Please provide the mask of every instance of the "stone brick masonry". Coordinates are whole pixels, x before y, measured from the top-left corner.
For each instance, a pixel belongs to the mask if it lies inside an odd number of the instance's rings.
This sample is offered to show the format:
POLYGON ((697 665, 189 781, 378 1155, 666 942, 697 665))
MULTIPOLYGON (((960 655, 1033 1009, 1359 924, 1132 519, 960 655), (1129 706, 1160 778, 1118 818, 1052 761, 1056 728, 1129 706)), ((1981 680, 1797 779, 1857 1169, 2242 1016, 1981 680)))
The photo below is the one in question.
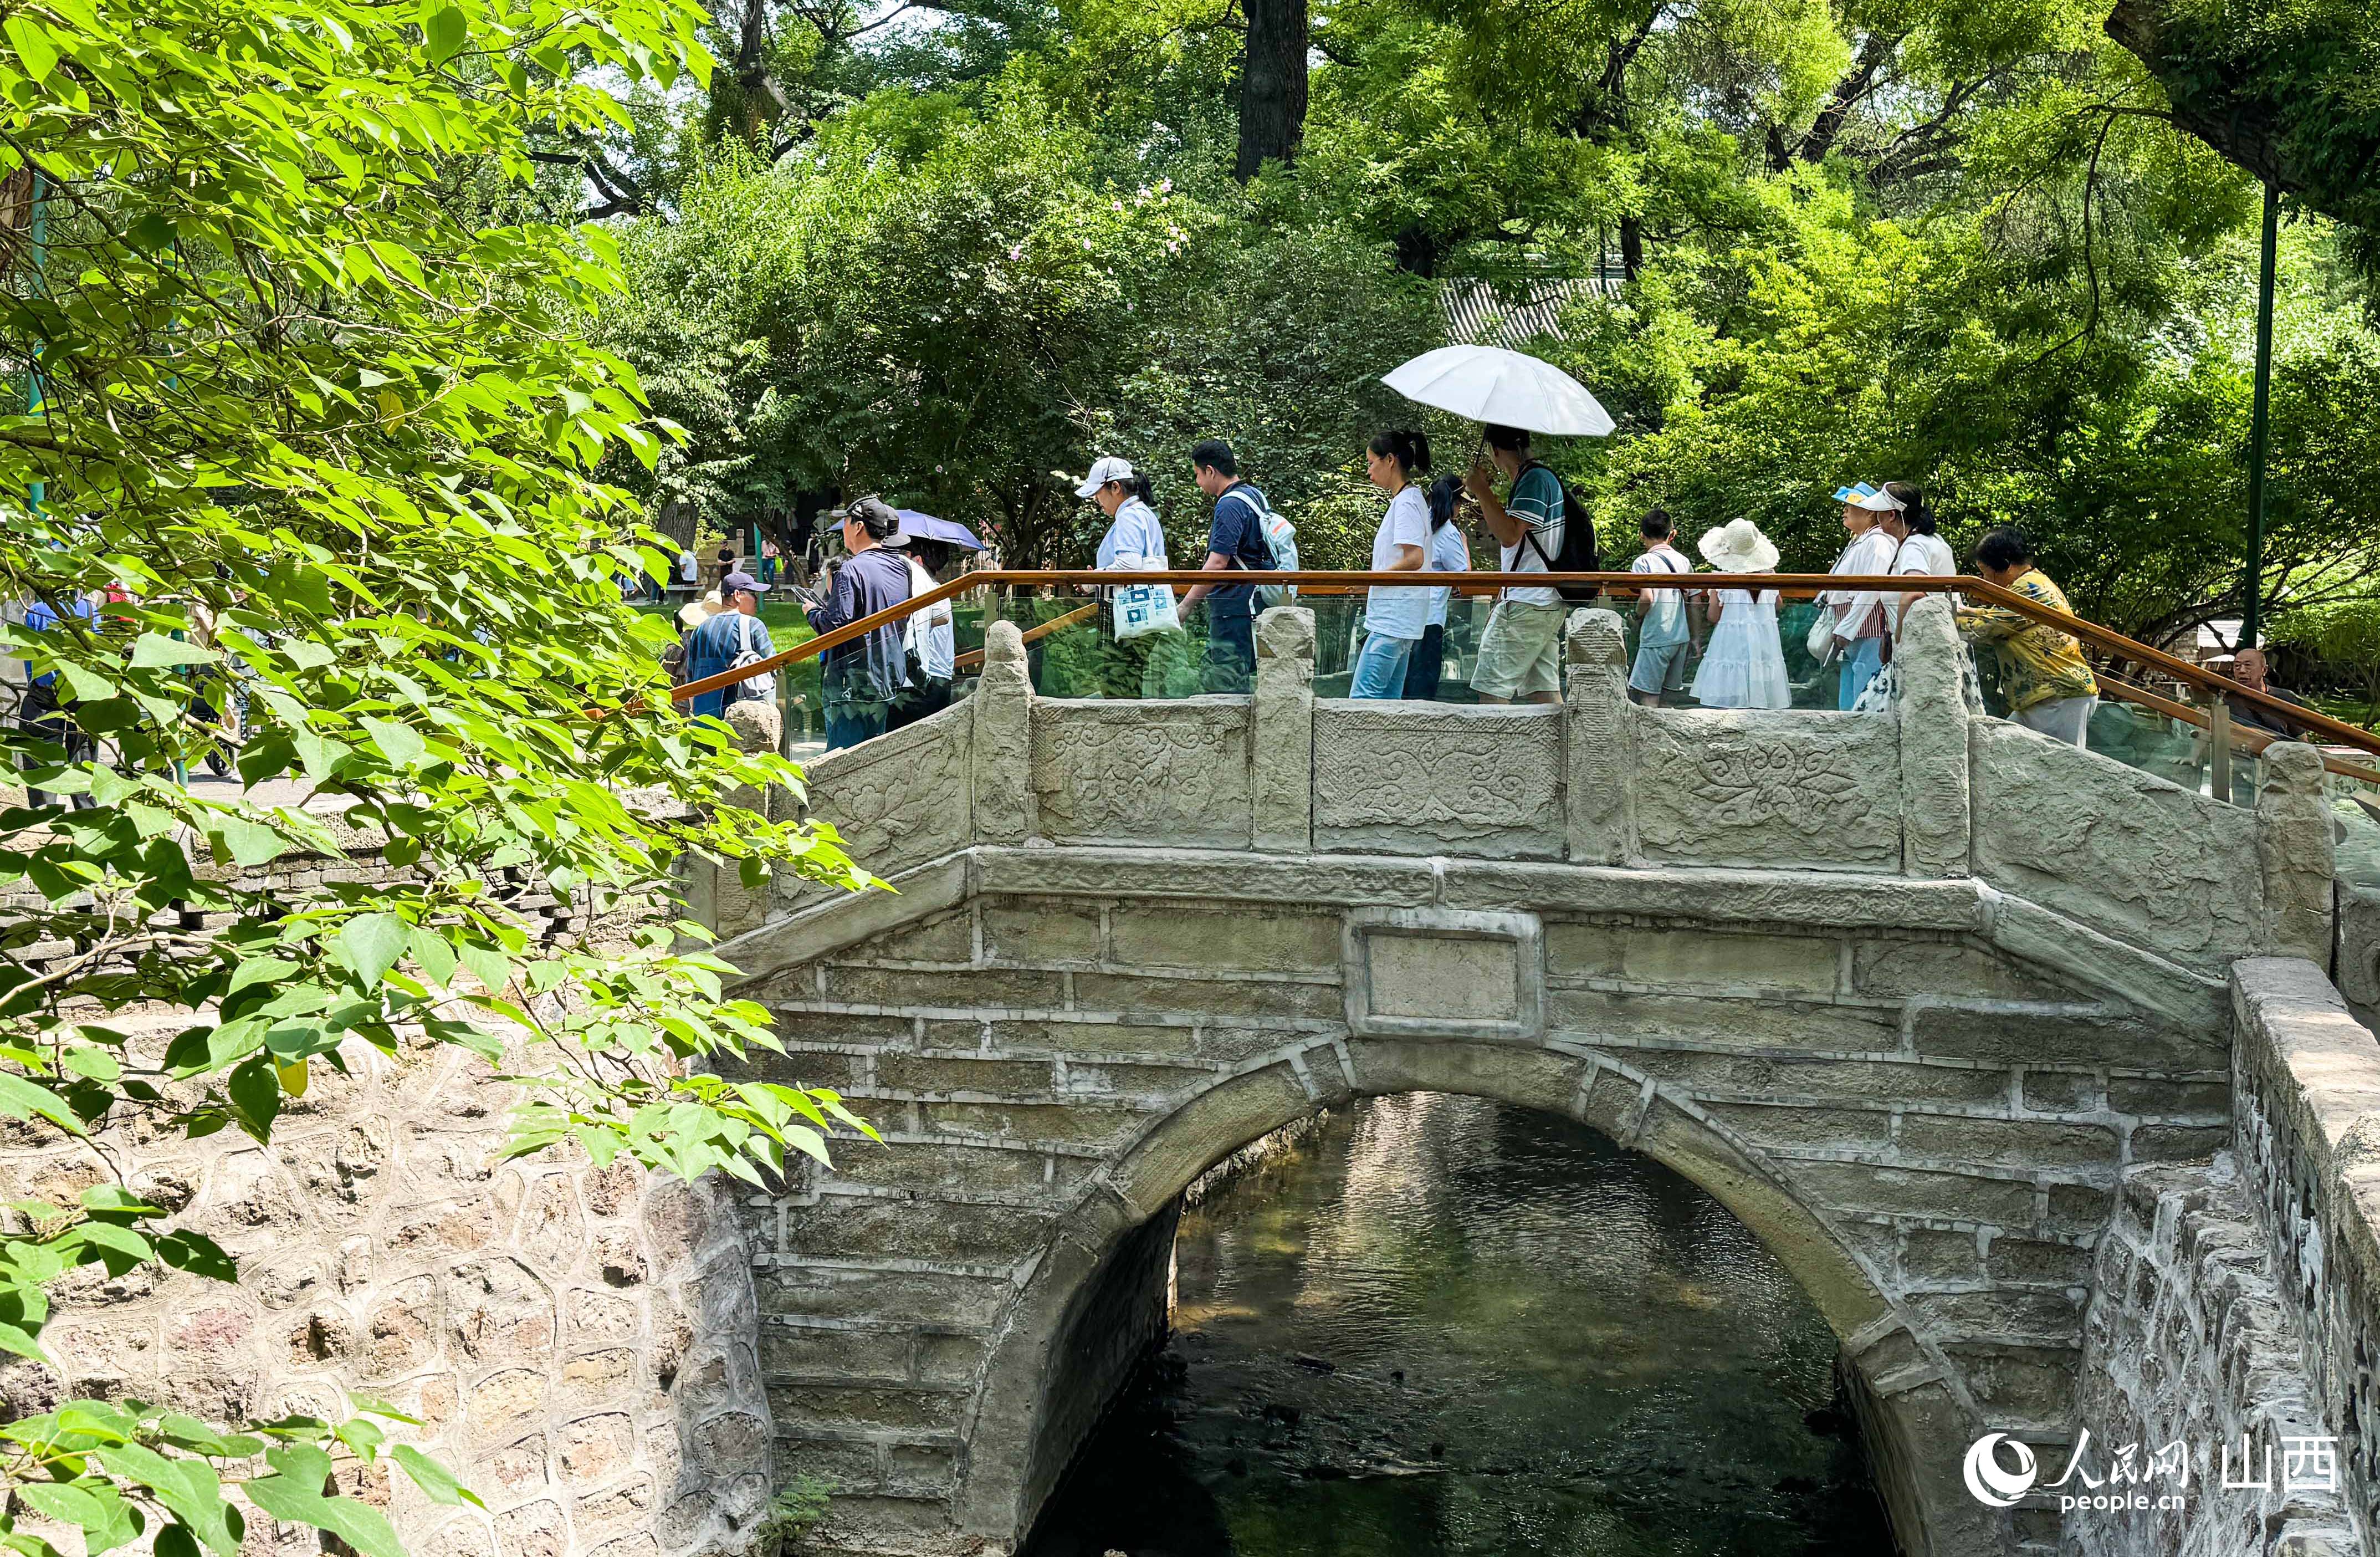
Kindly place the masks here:
MULTIPOLYGON (((489 1511, 443 1509, 423 1500, 400 1475, 350 1490, 385 1505, 415 1557, 646 1557, 735 1548, 770 1493, 771 1426, 759 1380, 751 1275, 733 1208, 715 1189, 647 1176, 625 1162, 597 1173, 574 1146, 498 1166, 513 1092, 480 1060, 450 1048, 420 1049, 395 1063, 358 1044, 347 1053, 352 1080, 317 1065, 310 1092, 285 1112, 269 1150, 231 1130, 201 1140, 109 1138, 136 1186, 225 1246, 242 1264, 237 1286, 148 1268, 110 1282, 94 1266, 63 1291, 49 1337, 65 1379, 19 1363, 5 1378, 12 1415, 42 1408, 61 1393, 165 1401, 218 1420, 302 1412, 343 1417, 358 1395, 385 1400, 426 1425, 395 1430, 455 1467, 489 1511)), ((0 1189, 8 1198, 67 1198, 101 1175, 88 1150, 19 1135, 0 1150, 0 1189)), ((251 1519, 249 1544, 259 1554, 279 1548, 271 1521, 251 1519)))

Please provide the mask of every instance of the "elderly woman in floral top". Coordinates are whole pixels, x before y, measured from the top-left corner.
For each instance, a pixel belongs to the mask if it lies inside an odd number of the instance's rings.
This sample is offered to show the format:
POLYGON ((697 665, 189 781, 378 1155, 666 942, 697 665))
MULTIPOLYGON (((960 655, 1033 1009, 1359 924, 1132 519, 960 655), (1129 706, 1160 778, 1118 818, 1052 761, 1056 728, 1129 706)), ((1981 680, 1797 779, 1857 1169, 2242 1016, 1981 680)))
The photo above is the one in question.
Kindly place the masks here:
MULTIPOLYGON (((1956 614, 1962 632, 1992 647, 2002 664, 2002 689, 2015 722, 2080 748, 2085 744, 2090 718, 2097 701, 2098 687, 2074 636, 2001 606, 1961 606, 1956 614)), ((2027 539, 2015 528, 2004 527, 1988 531, 1977 545, 1977 571, 1986 580, 2062 614, 2072 614, 2062 590, 2035 567, 2027 539)))

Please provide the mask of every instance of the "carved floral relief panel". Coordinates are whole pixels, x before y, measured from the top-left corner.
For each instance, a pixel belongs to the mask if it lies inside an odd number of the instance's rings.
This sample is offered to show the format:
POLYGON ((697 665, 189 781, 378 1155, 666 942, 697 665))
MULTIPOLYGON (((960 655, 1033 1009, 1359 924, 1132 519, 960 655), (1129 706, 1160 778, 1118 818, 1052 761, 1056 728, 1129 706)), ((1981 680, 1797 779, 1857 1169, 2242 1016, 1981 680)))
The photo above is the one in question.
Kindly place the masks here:
POLYGON ((2263 892, 2252 809, 2221 803, 2100 755, 2068 747, 2004 722, 1978 722, 1973 735, 1976 867, 1986 881, 2122 940, 2150 947, 2210 972, 2253 950, 2263 892))
POLYGON ((1636 818, 1642 848, 1651 860, 1897 869, 1900 855, 1899 746, 1894 722, 1882 716, 1789 711, 1643 711, 1637 724, 1636 818))
MULTIPOLYGON (((857 747, 832 753, 807 765, 806 821, 832 824, 841 834, 845 850, 862 868, 885 878, 965 846, 971 839, 967 709, 962 706, 857 747)), ((825 889, 810 888, 797 897, 823 895, 825 889)))
POLYGON ((1162 704, 1043 699, 1034 703, 1032 775, 1039 804, 1041 834, 1060 842, 1111 841, 1148 845, 1174 844, 1245 848, 1252 833, 1248 745, 1251 712, 1246 699, 1198 699, 1162 704))
POLYGON ((1561 712, 1560 706, 1483 708, 1447 705, 1330 702, 1316 704, 1314 813, 1317 847, 1431 855, 1453 848, 1473 856, 1493 858, 1560 858, 1563 850, 1561 712))

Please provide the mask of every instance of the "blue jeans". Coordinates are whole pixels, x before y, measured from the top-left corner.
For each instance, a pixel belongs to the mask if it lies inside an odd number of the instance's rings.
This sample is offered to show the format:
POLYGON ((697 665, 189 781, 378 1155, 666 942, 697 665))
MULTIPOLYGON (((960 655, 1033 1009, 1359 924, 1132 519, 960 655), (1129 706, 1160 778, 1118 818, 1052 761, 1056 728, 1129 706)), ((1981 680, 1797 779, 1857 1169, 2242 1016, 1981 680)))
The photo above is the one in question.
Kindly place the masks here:
POLYGON ((827 749, 831 751, 851 747, 885 733, 889 710, 887 703, 871 701, 825 704, 823 714, 827 749))
POLYGON ((1209 603, 1208 661, 1202 675, 1203 689, 1209 693, 1245 693, 1251 690, 1255 665, 1253 617, 1245 604, 1235 607, 1227 604, 1220 611, 1209 603))
POLYGON ((1399 699, 1403 696, 1408 665, 1415 646, 1415 640, 1392 638, 1378 632, 1368 632, 1354 664, 1349 695, 1350 699, 1399 699))
POLYGON ((1839 709, 1845 711, 1852 709, 1866 687, 1881 669, 1882 638, 1852 639, 1840 662, 1839 687, 1839 709))

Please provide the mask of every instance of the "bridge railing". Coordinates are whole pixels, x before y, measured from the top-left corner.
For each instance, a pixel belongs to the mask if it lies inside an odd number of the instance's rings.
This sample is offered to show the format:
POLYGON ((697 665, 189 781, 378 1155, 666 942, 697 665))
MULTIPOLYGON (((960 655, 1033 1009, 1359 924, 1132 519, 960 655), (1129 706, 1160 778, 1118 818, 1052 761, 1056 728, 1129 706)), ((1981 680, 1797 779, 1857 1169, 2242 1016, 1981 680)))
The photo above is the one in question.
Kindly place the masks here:
MULTIPOLYGON (((1591 587, 1627 621, 1633 657, 1636 626, 1630 607, 1659 588, 1635 573, 1435 573, 1302 570, 1251 574, 990 569, 965 573, 897 606, 808 639, 757 664, 685 684, 672 694, 682 702, 764 673, 777 673, 781 699, 809 712, 820 706, 820 660, 831 650, 943 602, 953 602, 959 693, 980 661, 984 634, 993 620, 1013 620, 1025 629, 1036 690, 1044 697, 1163 699, 1249 690, 1245 669, 1208 651, 1212 607, 1203 602, 1180 614, 1183 630, 1119 641, 1108 601, 1119 584, 1165 584, 1174 589, 1289 585, 1316 619, 1316 694, 1347 696, 1372 588, 1444 591, 1435 687, 1414 694, 1453 704, 1481 700, 1470 685, 1494 598, 1505 588, 1591 587)), ((1890 599, 1947 592, 1967 605, 1993 604, 2071 634, 2089 648, 2103 699, 2086 735, 2089 748, 2202 792, 2245 804, 2259 783, 2259 754, 2277 739, 2299 738, 2324 748, 2326 766, 2343 787, 2380 789, 2380 736, 2230 681, 2220 674, 1973 577, 1835 577, 1823 574, 1685 574, 1670 589, 1775 590, 1791 708, 1837 710, 1842 665, 1814 659, 1803 642, 1825 590, 1875 591, 1890 599), (2294 735, 2281 737, 2236 723, 2232 711, 2242 706, 2277 715, 2294 735)), ((1977 652, 1978 688, 1988 710, 1999 711, 1995 655, 1977 652)), ((1669 706, 1696 707, 1691 689, 1700 656, 1689 656, 1685 689, 1663 697, 1669 706)))

